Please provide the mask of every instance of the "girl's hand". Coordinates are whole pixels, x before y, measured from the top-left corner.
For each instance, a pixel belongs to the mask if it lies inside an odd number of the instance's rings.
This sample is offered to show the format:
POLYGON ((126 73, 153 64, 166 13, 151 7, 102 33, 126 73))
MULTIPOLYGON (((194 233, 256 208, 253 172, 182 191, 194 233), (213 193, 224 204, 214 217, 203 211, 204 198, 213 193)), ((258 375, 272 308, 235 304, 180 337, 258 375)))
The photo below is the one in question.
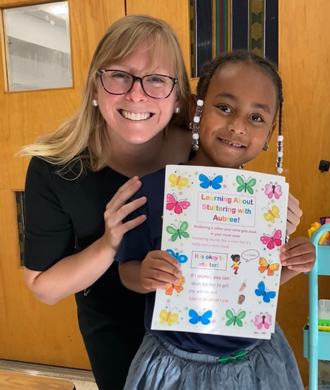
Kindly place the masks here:
POLYGON ((127 217, 131 213, 146 203, 146 197, 142 197, 127 204, 126 203, 139 189, 141 187, 141 183, 138 177, 136 176, 127 181, 123 186, 121 186, 117 192, 106 206, 106 210, 104 214, 105 226, 105 232, 103 237, 106 241, 106 245, 110 246, 116 251, 117 251, 123 236, 126 232, 135 228, 146 220, 146 216, 142 215, 132 220, 122 223, 123 219, 127 217))
POLYGON ((303 213, 301 209, 299 207, 299 202, 290 192, 289 194, 287 216, 286 234, 289 235, 295 232, 297 227, 300 223, 300 219, 303 213))
POLYGON ((306 237, 298 237, 291 240, 280 248, 280 259, 282 266, 285 266, 289 269, 296 272, 306 272, 310 271, 313 267, 316 259, 315 247, 310 240, 306 237))
POLYGON ((140 278, 141 286, 145 289, 149 291, 154 291, 158 288, 165 289, 168 284, 175 284, 179 283, 179 279, 182 275, 181 271, 179 270, 180 264, 175 258, 165 251, 160 250, 156 250, 148 253, 148 254, 142 262, 141 267, 140 274, 140 278))

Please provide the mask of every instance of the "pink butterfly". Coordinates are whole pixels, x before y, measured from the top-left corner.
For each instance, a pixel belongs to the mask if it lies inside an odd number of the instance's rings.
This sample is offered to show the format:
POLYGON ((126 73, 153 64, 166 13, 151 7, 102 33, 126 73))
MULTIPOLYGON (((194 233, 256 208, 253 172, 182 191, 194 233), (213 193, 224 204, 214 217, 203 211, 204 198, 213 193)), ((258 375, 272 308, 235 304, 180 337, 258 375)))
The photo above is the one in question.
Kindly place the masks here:
POLYGON ((261 236, 260 240, 261 240, 263 244, 266 244, 268 249, 274 249, 275 245, 277 246, 281 246, 282 242, 281 237, 282 239, 282 232, 279 230, 275 230, 272 236, 268 235, 264 234, 266 235, 261 236))
POLYGON ((269 329, 269 328, 272 324, 272 316, 270 315, 256 315, 255 318, 254 325, 260 330, 263 326, 265 329, 269 329))
POLYGON ((167 194, 166 199, 166 209, 171 211, 174 210, 174 213, 179 214, 180 214, 191 205, 190 204, 189 202, 184 200, 180 200, 178 201, 175 196, 171 194, 167 194))
POLYGON ((273 184, 271 181, 270 184, 266 184, 265 187, 265 191, 264 191, 268 198, 270 199, 274 196, 277 199, 279 199, 282 194, 282 189, 280 185, 277 185, 277 183, 273 184))

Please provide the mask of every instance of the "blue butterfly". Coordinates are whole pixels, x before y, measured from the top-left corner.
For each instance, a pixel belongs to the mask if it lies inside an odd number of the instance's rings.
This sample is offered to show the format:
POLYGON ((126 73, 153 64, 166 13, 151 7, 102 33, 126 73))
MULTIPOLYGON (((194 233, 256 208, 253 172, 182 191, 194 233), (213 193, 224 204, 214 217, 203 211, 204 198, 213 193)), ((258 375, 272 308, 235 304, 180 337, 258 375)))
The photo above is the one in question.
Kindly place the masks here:
POLYGON ((191 309, 189 311, 189 316, 191 317, 189 321, 192 324, 196 324, 199 322, 200 322, 204 325, 208 325, 210 322, 209 318, 213 317, 212 316, 212 311, 210 310, 207 311, 200 316, 195 310, 191 309))
POLYGON ((183 264, 184 263, 188 260, 188 257, 187 256, 183 254, 179 254, 177 251, 176 254, 173 250, 169 249, 165 251, 167 252, 172 256, 176 258, 179 262, 179 263, 183 264))
POLYGON ((223 176, 219 175, 213 178, 214 179, 209 179, 206 175, 202 174, 199 175, 199 180, 201 181, 200 186, 201 187, 205 189, 211 187, 214 189, 219 189, 221 188, 221 184, 219 184, 223 182, 223 176))
POLYGON ((266 291, 265 283, 262 280, 258 285, 258 289, 255 290, 255 294, 258 296, 262 296, 264 302, 269 303, 271 299, 272 299, 276 296, 276 292, 274 291, 266 291))

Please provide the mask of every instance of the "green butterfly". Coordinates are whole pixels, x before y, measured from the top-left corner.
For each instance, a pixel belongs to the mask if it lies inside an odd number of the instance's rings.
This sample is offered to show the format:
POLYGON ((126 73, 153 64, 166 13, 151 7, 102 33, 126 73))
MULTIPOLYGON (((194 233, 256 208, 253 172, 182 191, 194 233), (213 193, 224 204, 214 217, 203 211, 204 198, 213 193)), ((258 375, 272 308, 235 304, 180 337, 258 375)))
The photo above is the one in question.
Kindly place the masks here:
POLYGON ((226 326, 229 326, 233 324, 235 326, 237 323, 237 326, 241 327, 243 326, 243 322, 241 321, 246 315, 246 311, 239 311, 237 315, 234 314, 234 311, 230 310, 227 310, 225 314, 229 318, 226 323, 226 326))
MULTIPOLYGON (((166 229, 167 232, 172 235, 171 240, 173 242, 177 240, 177 238, 181 238, 180 239, 183 237, 188 239, 189 235, 186 231, 188 227, 188 223, 185 221, 180 224, 179 228, 170 226, 167 226, 166 229)), ((175 226, 174 224, 173 226, 175 226)))
POLYGON ((253 192, 255 191, 251 188, 256 185, 256 179, 254 178, 246 180, 244 176, 238 176, 237 175, 236 180, 239 185, 237 189, 238 192, 242 192, 244 189, 244 192, 248 192, 251 194, 255 193, 253 192))

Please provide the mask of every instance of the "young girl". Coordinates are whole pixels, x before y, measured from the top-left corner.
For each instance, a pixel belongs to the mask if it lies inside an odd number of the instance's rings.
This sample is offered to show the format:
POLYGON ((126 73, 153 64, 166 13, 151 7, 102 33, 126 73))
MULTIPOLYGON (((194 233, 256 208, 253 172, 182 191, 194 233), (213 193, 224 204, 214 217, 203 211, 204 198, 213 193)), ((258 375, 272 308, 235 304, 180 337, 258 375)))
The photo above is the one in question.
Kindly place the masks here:
MULTIPOLYGON (((170 283, 177 284, 181 274, 178 261, 167 252, 159 250, 161 240, 164 182, 164 169, 142 179, 142 188, 136 196, 146 195, 148 202, 137 213, 147 215, 147 221, 126 234, 115 259, 121 262, 119 269, 122 282, 130 289, 147 294, 147 304, 145 316, 145 325, 148 332, 131 366, 124 390, 182 390, 206 390, 210 389, 233 390, 255 389, 262 390, 295 390, 304 389, 293 353, 278 325, 270 341, 183 332, 165 331, 152 331, 150 327, 156 288, 164 288, 170 283)), ((281 129, 282 89, 281 79, 272 64, 249 51, 223 54, 205 67, 197 88, 198 103, 192 126, 194 147, 198 150, 190 165, 216 166, 237 168, 254 159, 263 149, 267 151, 269 141, 276 126, 276 118, 279 111, 279 129, 281 129), (202 120, 200 116, 202 104, 204 100, 202 120), (196 123, 199 128, 199 137, 196 129, 196 123)), ((282 273, 282 283, 300 272, 309 271, 315 262, 315 249, 307 238, 299 237, 282 246, 281 261, 284 267, 282 273)))

